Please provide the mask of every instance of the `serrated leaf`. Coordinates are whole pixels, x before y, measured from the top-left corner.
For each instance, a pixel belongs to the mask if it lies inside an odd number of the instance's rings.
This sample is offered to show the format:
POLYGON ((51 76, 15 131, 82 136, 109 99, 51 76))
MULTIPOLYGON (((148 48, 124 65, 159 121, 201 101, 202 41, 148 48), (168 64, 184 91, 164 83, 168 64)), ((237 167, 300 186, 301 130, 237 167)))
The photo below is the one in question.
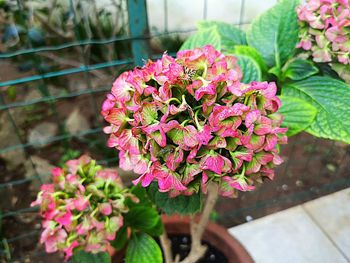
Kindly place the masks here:
POLYGON ((133 235, 129 242, 126 254, 125 262, 128 263, 162 263, 163 261, 161 249, 154 239, 150 236, 144 233, 139 233, 133 235))
POLYGON ((249 57, 255 61, 260 67, 261 71, 265 72, 268 70, 263 58, 261 54, 254 48, 249 46, 243 45, 236 45, 233 50, 232 53, 236 54, 237 55, 243 55, 249 57))
POLYGON ((245 32, 241 30, 233 25, 224 22, 214 21, 210 21, 204 20, 206 21, 202 21, 198 22, 197 26, 199 30, 204 30, 208 28, 211 28, 219 33, 221 40, 221 50, 228 50, 232 49, 235 45, 246 45, 246 37, 245 32))
POLYGON ((288 78, 294 80, 301 80, 316 74, 317 72, 318 74, 318 68, 314 66, 313 62, 307 60, 301 59, 295 59, 289 63, 287 68, 284 73, 284 78, 288 78))
POLYGON ((73 254, 72 261, 72 262, 77 263, 111 263, 111 259, 110 255, 106 252, 100 252, 96 254, 86 252, 82 250, 79 250, 73 254))
POLYGON ((298 4, 299 0, 281 0, 273 7, 260 16, 253 20, 251 27, 247 33, 247 40, 248 44, 258 50, 263 57, 266 63, 270 68, 276 65, 280 67, 285 63, 292 54, 298 41, 298 30, 297 15, 295 9, 298 4))
POLYGON ((215 30, 213 30, 210 28, 204 30, 200 30, 186 40, 181 47, 180 50, 185 50, 192 49, 200 47, 202 47, 209 44, 213 46, 215 49, 220 50, 221 48, 221 41, 219 33, 215 30))
POLYGON ((183 215, 190 214, 194 214, 201 211, 202 205, 202 196, 201 192, 197 193, 190 196, 181 195, 174 197, 169 197, 168 193, 162 193, 157 190, 158 189, 157 185, 154 183, 148 187, 148 192, 156 205, 161 210, 165 213, 169 215, 177 213, 183 215))
POLYGON ((306 129, 314 120, 318 112, 317 108, 308 102, 302 99, 288 96, 280 96, 281 102, 282 100, 282 105, 278 112, 284 116, 282 126, 288 128, 287 136, 292 136, 306 129))
POLYGON ((327 77, 319 76, 315 76, 304 80, 288 84, 285 85, 282 90, 282 95, 299 98, 308 102, 318 109, 318 112, 313 122, 306 130, 308 132, 317 137, 325 138, 342 141, 350 144, 350 103, 349 105, 350 97, 350 86, 340 81, 327 77))
POLYGON ((262 74, 259 66, 254 60, 249 57, 241 55, 237 55, 238 60, 237 62, 241 69, 243 76, 241 82, 248 84, 253 81, 261 81, 261 78, 262 74))

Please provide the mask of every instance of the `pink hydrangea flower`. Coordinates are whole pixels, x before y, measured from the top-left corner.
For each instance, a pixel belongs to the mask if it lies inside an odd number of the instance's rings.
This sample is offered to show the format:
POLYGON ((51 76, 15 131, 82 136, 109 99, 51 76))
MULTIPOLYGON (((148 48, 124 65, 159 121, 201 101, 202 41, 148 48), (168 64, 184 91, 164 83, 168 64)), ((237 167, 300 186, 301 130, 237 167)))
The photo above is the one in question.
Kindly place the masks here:
MULTIPOLYGON (((108 146, 119 150, 119 164, 122 169, 132 170, 141 176, 132 182, 147 187, 154 181, 158 183, 159 191, 168 192, 171 197, 181 194, 190 195, 200 189, 205 193, 207 183, 212 180, 219 185, 220 193, 225 196, 235 196, 237 191, 246 191, 253 190, 260 177, 273 178, 273 167, 281 163, 281 159, 278 154, 278 144, 286 143, 285 128, 281 128, 282 118, 275 112, 281 107, 281 100, 276 96, 277 88, 274 83, 263 82, 241 83, 242 73, 234 56, 225 56, 209 45, 202 48, 180 51, 174 59, 165 54, 160 60, 150 61, 144 66, 122 74, 116 81, 102 106, 102 114, 109 125, 103 130, 109 135, 108 146)), ((304 15, 313 20, 315 27, 319 26, 311 11, 304 15)), ((315 4, 312 8, 316 9, 319 7, 315 4)))
POLYGON ((300 27, 300 32, 299 36, 301 40, 297 47, 309 51, 315 62, 325 62, 340 63, 346 65, 350 65, 350 33, 349 29, 350 23, 350 17, 349 0, 331 0, 327 1, 313 0, 309 0, 305 3, 297 7, 297 11, 300 27))
POLYGON ((129 211, 124 201, 130 198, 134 203, 139 200, 127 190, 123 189, 118 173, 114 170, 108 169, 104 169, 100 166, 96 165, 96 161, 85 155, 77 159, 68 161, 65 167, 61 168, 55 168, 52 170, 53 180, 52 184, 42 185, 41 189, 36 200, 31 205, 40 205, 40 213, 42 217, 44 229, 39 242, 45 244, 46 252, 50 253, 61 251, 65 253, 65 260, 69 260, 75 250, 82 249, 95 252, 106 251, 108 242, 114 238, 117 232, 123 225, 123 213, 129 211))

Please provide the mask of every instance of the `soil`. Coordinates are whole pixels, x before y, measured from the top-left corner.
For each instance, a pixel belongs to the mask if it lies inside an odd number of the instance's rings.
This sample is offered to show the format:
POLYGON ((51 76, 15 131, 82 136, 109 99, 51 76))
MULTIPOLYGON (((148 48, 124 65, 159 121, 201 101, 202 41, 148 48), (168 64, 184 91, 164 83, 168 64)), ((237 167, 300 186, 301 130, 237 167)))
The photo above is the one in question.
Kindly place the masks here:
MULTIPOLYGON (((178 236, 174 236, 170 235, 169 238, 171 240, 172 244, 172 251, 173 255, 180 255, 180 259, 182 260, 183 259, 189 254, 191 245, 191 237, 187 235, 178 236)), ((227 260, 225 256, 217 249, 206 242, 203 242, 208 248, 205 255, 204 256, 198 263, 227 263, 227 260)))

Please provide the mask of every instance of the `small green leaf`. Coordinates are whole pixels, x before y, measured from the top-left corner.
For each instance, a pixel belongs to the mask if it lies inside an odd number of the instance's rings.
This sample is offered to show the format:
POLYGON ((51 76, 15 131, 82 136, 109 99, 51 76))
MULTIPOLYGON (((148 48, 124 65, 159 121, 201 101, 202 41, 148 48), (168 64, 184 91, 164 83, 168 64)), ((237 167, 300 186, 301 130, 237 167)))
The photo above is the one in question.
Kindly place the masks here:
POLYGON ((281 102, 282 100, 282 105, 278 112, 284 116, 282 126, 288 128, 287 136, 292 136, 306 129, 314 120, 318 112, 317 108, 313 106, 308 102, 304 100, 297 98, 286 96, 280 96, 281 102))
POLYGON ((106 252, 100 252, 96 254, 86 252, 82 250, 78 250, 80 251, 74 252, 72 259, 73 263, 111 263, 111 259, 110 255, 106 252))
POLYGON ((300 98, 308 102, 318 109, 318 112, 314 120, 306 130, 308 132, 317 137, 325 138, 342 141, 350 144, 350 114, 349 116, 350 109, 350 86, 343 82, 328 77, 318 76, 314 76, 307 79, 285 85, 282 90, 282 95, 300 98))
POLYGON ((160 209, 165 213, 169 215, 177 213, 183 215, 190 214, 194 214, 201 211, 202 205, 202 196, 201 192, 193 194, 194 195, 188 196, 180 195, 173 198, 169 197, 168 193, 162 193, 157 190, 157 185, 154 183, 148 187, 148 192, 156 205, 160 209))
POLYGON ((297 14, 295 9, 299 2, 298 0, 280 0, 277 4, 257 18, 253 20, 251 27, 247 33, 247 40, 248 44, 258 50, 263 57, 266 63, 270 67, 277 66, 282 67, 289 57, 293 55, 293 52, 298 41, 298 30, 299 28, 297 20, 297 14))
POLYGON ((118 250, 119 250, 123 249, 127 241, 127 227, 125 226, 123 226, 116 234, 115 240, 111 241, 111 245, 118 250))
POLYGON ((181 47, 180 50, 185 50, 192 49, 200 47, 202 47, 209 44, 213 46, 215 49, 220 50, 221 48, 221 41, 219 33, 215 30, 213 30, 210 28, 204 30, 200 30, 186 40, 181 47))
POLYGON ((307 60, 301 59, 295 59, 289 63, 287 68, 284 73, 284 78, 288 78, 294 80, 301 80, 311 76, 317 73, 318 72, 318 68, 314 66, 313 62, 307 60))
POLYGON ((251 58, 252 59, 259 65, 262 72, 267 72, 267 70, 268 70, 263 58, 259 52, 254 48, 249 46, 241 45, 236 45, 233 50, 232 52, 237 55, 243 55, 251 58))
POLYGON ((128 263, 162 263, 163 261, 161 249, 154 239, 150 236, 144 233, 133 234, 129 242, 126 254, 125 262, 128 263))
POLYGON ((239 55, 235 56, 238 58, 238 62, 237 62, 241 69, 243 76, 241 82, 248 84, 253 81, 261 81, 261 76, 262 74, 259 66, 254 60, 247 56, 239 55))

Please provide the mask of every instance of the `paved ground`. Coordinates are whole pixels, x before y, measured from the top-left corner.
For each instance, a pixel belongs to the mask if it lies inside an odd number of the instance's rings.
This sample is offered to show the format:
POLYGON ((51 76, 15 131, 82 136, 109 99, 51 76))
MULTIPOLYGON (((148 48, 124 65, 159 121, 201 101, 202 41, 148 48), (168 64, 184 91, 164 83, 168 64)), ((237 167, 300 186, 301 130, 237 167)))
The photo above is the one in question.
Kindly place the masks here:
POLYGON ((342 263, 350 262, 350 188, 337 192, 278 213, 273 214, 230 229, 230 233, 236 237, 247 249, 257 263, 342 263))

